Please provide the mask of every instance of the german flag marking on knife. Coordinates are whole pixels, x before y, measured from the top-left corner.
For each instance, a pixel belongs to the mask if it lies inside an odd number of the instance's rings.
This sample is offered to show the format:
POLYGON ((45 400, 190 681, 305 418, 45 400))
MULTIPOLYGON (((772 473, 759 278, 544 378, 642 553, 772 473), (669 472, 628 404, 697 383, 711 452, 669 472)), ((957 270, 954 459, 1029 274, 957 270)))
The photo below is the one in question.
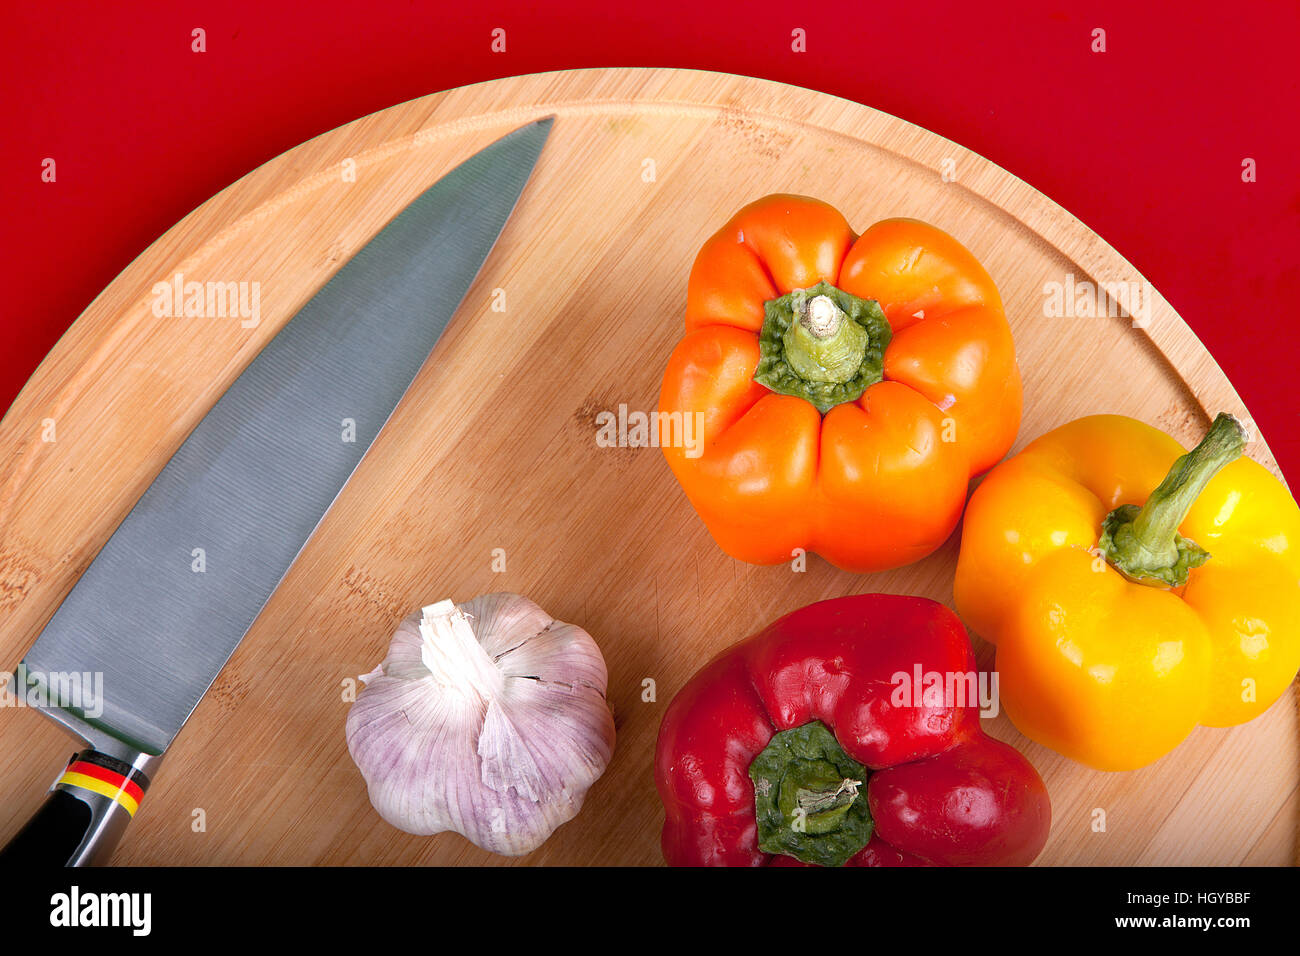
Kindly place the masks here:
POLYGON ((83 753, 73 757, 65 771, 51 789, 78 788, 103 795, 115 801, 133 817, 138 808, 148 782, 144 774, 137 770, 96 753, 93 762, 83 753))

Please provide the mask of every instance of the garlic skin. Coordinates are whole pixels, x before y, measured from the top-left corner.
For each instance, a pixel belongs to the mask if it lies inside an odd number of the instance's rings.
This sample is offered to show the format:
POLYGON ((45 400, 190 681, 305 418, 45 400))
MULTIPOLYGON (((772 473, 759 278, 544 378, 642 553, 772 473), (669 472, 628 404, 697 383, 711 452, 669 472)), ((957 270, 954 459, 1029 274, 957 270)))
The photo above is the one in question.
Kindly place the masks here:
POLYGON ((407 832, 425 836, 453 829, 485 850, 512 857, 530 852, 579 812, 587 790, 606 768, 614 750, 615 727, 606 699, 607 671, 596 642, 578 626, 555 621, 533 602, 518 594, 497 593, 478 597, 460 606, 444 600, 404 619, 397 628, 383 664, 361 678, 365 685, 349 712, 345 726, 349 751, 366 781, 371 802, 385 821, 407 832))

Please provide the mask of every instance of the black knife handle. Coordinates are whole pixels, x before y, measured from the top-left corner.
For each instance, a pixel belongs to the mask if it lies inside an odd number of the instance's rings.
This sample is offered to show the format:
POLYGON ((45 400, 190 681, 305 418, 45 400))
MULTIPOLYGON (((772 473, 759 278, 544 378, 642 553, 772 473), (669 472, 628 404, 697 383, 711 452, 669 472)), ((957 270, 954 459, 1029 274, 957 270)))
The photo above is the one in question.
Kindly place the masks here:
POLYGON ((159 758, 141 755, 131 764, 91 748, 73 755, 63 773, 51 788, 48 799, 21 831, 0 852, 0 866, 82 866, 106 862, 136 811, 149 783, 144 766, 152 770, 159 758))

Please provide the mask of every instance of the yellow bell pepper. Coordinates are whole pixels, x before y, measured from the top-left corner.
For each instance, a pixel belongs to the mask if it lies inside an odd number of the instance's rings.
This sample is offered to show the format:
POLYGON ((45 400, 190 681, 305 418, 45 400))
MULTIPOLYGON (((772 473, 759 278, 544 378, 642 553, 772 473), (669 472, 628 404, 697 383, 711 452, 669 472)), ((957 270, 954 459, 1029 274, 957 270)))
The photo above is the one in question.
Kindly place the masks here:
POLYGON ((1149 764, 1177 746, 1197 725, 1226 726, 1243 723, 1263 712, 1283 693, 1300 668, 1300 510, 1282 483, 1256 462, 1240 457, 1246 434, 1234 417, 1220 414, 1202 442, 1189 454, 1169 435, 1128 417, 1105 415, 1082 418, 1048 433, 993 470, 973 495, 966 511, 955 583, 955 605, 972 630, 996 644, 1001 703, 1011 720, 1027 736, 1097 770, 1126 770, 1149 764))

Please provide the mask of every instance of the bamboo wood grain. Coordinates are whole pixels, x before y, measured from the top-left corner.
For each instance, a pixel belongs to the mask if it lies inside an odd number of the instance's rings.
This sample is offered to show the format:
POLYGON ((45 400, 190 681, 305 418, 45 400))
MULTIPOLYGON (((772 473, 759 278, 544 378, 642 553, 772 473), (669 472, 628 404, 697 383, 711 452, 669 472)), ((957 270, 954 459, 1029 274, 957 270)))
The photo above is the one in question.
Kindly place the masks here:
MULTIPOLYGON (((592 632, 606 655, 619 738, 615 758, 580 814, 523 864, 658 864, 661 812, 651 779, 655 733, 670 696, 713 654, 788 610, 829 596, 868 591, 917 593, 950 603, 957 536, 930 558, 900 570, 861 578, 812 559, 804 572, 734 563, 714 546, 654 448, 600 448, 595 439, 599 411, 654 410, 663 365, 681 331, 687 273, 700 243, 743 203, 774 190, 816 195, 838 206, 858 230, 887 215, 922 217, 952 232, 982 260, 1002 290, 1025 381, 1025 417, 1017 446, 1083 413, 1125 412, 1193 443, 1218 409, 1247 414, 1231 385, 1180 317, 1150 288, 1150 319, 1049 317, 1043 307, 1048 283, 1143 281, 1130 265, 1078 220, 1013 176, 963 148, 880 112, 835 97, 745 77, 661 69, 601 69, 518 77, 442 92, 372 115, 310 141, 257 169, 187 216, 121 273, 62 338, 0 424, 0 652, 11 667, 142 490, 237 372, 323 282, 406 203, 464 158, 525 121, 554 113, 553 135, 516 213, 437 350, 325 521, 169 753, 114 862, 125 864, 500 863, 453 834, 418 839, 391 828, 374 814, 345 746, 343 684, 381 660, 395 621, 421 604, 514 589, 592 632), (237 318, 157 318, 151 288, 180 272, 188 280, 260 283, 260 324, 244 329, 237 318), (505 554, 505 572, 493 572, 494 548, 505 554)), ((1087 770, 1024 740, 1003 716, 986 722, 990 732, 1023 748, 1049 783, 1056 818, 1042 864, 1284 864, 1294 859, 1300 753, 1294 689, 1258 721, 1232 730, 1198 729, 1176 753, 1141 771, 1110 775, 1087 770)), ((1 838, 8 838, 35 808, 75 743, 37 714, 18 707, 0 715, 1 838)), ((1247 451, 1277 470, 1262 437, 1247 451)))

